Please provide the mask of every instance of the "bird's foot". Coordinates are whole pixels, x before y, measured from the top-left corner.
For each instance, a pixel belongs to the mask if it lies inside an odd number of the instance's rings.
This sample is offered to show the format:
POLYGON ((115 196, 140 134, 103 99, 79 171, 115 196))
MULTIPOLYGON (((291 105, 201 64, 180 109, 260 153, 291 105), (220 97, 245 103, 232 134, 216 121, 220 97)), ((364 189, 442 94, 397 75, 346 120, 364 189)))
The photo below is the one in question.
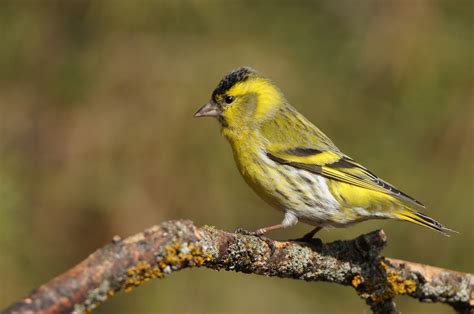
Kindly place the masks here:
POLYGON ((264 234, 266 230, 262 228, 255 231, 249 231, 245 229, 241 228, 237 228, 234 233, 244 235, 251 236, 255 236, 266 243, 270 249, 270 255, 271 257, 274 253, 276 249, 276 247, 273 240, 265 236, 264 235, 264 234))
POLYGON ((316 238, 303 236, 304 237, 294 239, 290 239, 286 241, 297 242, 301 242, 310 244, 320 247, 318 246, 322 246, 323 244, 322 240, 320 238, 316 238))
POLYGON ((287 241, 303 242, 315 244, 322 245, 322 243, 321 239, 317 238, 313 238, 315 234, 321 230, 322 230, 322 227, 318 226, 312 230, 304 235, 303 237, 295 239, 291 239, 287 241))
POLYGON ((259 236, 262 234, 257 232, 260 230, 255 231, 251 231, 238 227, 234 232, 234 233, 244 235, 255 236, 259 236))
POLYGON ((287 240, 289 241, 306 243, 311 245, 317 248, 321 248, 323 244, 322 240, 319 238, 313 238, 313 237, 317 231, 321 230, 320 229, 316 229, 312 231, 304 235, 304 236, 300 238, 293 239, 287 240))

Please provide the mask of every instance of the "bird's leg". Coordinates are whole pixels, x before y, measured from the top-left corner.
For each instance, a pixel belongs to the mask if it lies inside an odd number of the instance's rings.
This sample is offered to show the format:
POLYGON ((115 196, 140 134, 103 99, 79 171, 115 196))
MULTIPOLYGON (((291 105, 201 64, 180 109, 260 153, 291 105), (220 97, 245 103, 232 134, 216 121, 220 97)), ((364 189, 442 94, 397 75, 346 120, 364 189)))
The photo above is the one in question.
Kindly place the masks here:
POLYGON ((270 231, 282 228, 284 228, 286 227, 282 224, 278 224, 274 225, 258 229, 255 231, 249 231, 245 229, 239 227, 233 232, 240 234, 246 235, 261 236, 270 231))
POLYGON ((262 228, 259 229, 254 232, 249 232, 245 230, 239 228, 236 232, 245 234, 250 235, 254 235, 258 237, 266 243, 270 249, 270 255, 271 257, 274 253, 276 249, 275 245, 273 240, 267 237, 263 236, 266 233, 273 230, 284 228, 286 228, 293 225, 297 223, 297 217, 292 214, 288 212, 286 214, 285 212, 285 217, 282 223, 262 228))
POLYGON ((239 228, 234 232, 239 234, 256 236, 267 244, 270 250, 270 256, 272 256, 276 248, 273 242, 273 240, 267 237, 263 236, 266 232, 277 229, 282 228, 283 228, 283 224, 276 224, 278 225, 274 225, 256 230, 255 232, 251 232, 241 228, 239 228))
POLYGON ((241 228, 237 228, 235 231, 235 233, 241 234, 243 235, 262 236, 269 231, 281 228, 283 228, 285 227, 281 224, 276 224, 278 225, 274 225, 267 227, 261 228, 255 231, 249 231, 245 229, 241 228))
POLYGON ((285 214, 283 221, 279 224, 274 225, 262 228, 259 229, 254 232, 251 232, 241 228, 236 229, 235 233, 238 233, 246 235, 253 235, 260 236, 270 231, 282 228, 287 228, 291 226, 293 226, 298 222, 298 218, 292 213, 287 211, 285 214))
POLYGON ((251 235, 260 237, 262 236, 269 231, 278 229, 286 227, 282 224, 277 224, 267 227, 261 228, 253 232, 242 228, 237 228, 235 231, 235 233, 246 235, 251 235))
POLYGON ((277 229, 284 228, 283 224, 281 223, 279 224, 274 225, 267 227, 261 228, 255 231, 255 235, 262 235, 268 232, 269 231, 275 230, 277 229))
POLYGON ((258 229, 254 232, 250 232, 241 228, 239 228, 234 232, 246 235, 253 235, 258 237, 262 240, 266 242, 269 247, 271 251, 270 255, 274 255, 273 254, 276 248, 272 239, 262 236, 269 231, 283 228, 287 228, 294 225, 298 222, 298 218, 291 212, 287 211, 285 214, 283 221, 279 224, 274 225, 258 229))
POLYGON ((316 227, 309 232, 305 234, 302 238, 304 240, 311 240, 314 236, 317 233, 324 228, 321 228, 323 227, 318 226, 316 227))
POLYGON ((303 237, 295 239, 291 239, 288 241, 306 242, 312 242, 313 240, 314 235, 318 232, 324 228, 321 228, 323 227, 317 226, 309 232, 304 235, 303 237))

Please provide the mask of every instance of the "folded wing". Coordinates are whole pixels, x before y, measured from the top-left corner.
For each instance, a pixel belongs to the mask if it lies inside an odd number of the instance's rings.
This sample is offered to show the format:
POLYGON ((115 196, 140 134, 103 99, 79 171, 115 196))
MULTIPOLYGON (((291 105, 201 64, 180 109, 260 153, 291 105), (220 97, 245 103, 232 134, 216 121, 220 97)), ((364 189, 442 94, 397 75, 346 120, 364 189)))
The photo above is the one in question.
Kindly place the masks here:
POLYGON ((300 147, 295 147, 282 150, 277 150, 267 149, 267 156, 272 160, 278 163, 305 170, 325 177, 329 179, 335 180, 363 188, 380 192, 387 194, 409 203, 422 207, 425 207, 422 203, 402 192, 387 182, 379 178, 366 168, 347 156, 338 151, 325 150, 320 148, 300 147))

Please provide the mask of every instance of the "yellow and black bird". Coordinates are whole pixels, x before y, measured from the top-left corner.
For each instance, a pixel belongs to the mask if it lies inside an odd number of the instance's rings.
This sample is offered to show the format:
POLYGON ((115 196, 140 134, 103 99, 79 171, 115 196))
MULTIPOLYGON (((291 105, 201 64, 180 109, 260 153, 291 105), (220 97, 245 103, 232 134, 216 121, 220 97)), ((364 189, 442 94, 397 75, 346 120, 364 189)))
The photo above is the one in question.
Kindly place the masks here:
POLYGON ((447 235, 450 230, 435 220, 415 210, 425 206, 375 175, 366 168, 341 152, 327 136, 290 105, 278 87, 268 79, 249 67, 243 67, 232 71, 223 78, 213 92, 210 101, 195 113, 196 117, 215 117, 220 123, 222 133, 231 145, 237 166, 245 180, 259 196, 284 214, 284 220, 279 224, 257 230, 255 234, 262 234, 271 230, 293 226, 300 220, 316 227, 303 238, 309 239, 322 228, 335 227, 345 227, 355 223, 370 219, 394 219, 407 221, 433 229, 447 235))

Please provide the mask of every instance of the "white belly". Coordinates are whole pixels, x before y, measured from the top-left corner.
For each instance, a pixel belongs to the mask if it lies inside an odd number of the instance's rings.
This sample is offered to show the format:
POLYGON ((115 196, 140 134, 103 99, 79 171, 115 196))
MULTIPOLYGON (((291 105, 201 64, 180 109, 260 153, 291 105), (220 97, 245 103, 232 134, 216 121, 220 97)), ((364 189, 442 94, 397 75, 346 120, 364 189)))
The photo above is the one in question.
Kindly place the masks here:
POLYGON ((339 213, 340 204, 331 193, 327 183, 327 179, 323 177, 304 170, 285 165, 278 164, 268 158, 263 153, 260 157, 272 170, 268 171, 264 185, 267 191, 277 197, 280 210, 294 214, 298 219, 306 223, 314 225, 334 225, 330 222, 339 213))

